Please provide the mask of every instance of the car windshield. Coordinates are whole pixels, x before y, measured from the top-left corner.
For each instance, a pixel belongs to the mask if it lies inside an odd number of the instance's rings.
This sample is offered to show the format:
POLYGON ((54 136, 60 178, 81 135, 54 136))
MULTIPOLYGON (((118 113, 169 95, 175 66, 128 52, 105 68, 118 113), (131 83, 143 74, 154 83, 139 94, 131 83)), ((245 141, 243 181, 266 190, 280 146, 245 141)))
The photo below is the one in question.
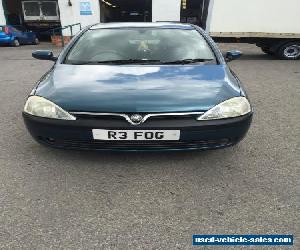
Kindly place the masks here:
POLYGON ((206 41, 198 31, 193 29, 141 28, 134 28, 110 29, 106 28, 102 29, 89 30, 80 37, 67 56, 64 63, 69 64, 133 64, 153 64, 170 63, 175 64, 202 63, 206 62, 215 63, 216 61, 214 54, 206 41))

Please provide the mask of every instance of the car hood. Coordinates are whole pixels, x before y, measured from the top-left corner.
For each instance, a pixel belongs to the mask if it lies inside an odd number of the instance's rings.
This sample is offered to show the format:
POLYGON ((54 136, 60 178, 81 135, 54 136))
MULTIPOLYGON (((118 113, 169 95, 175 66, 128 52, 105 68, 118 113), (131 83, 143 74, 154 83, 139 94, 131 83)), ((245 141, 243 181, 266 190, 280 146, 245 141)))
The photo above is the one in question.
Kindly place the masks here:
POLYGON ((161 66, 149 65, 141 66, 131 65, 127 66, 87 65, 73 65, 57 64, 40 83, 37 88, 35 94, 46 98, 68 111, 103 112, 170 112, 205 111, 225 100, 240 95, 240 89, 236 81, 229 72, 226 65, 167 65, 161 66))

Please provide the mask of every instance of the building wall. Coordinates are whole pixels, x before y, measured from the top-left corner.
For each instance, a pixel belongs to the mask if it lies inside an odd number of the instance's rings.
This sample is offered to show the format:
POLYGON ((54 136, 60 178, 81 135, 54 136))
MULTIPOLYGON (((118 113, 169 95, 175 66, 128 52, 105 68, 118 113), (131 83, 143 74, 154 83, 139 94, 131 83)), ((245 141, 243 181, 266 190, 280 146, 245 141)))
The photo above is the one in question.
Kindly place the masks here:
POLYGON ((6 24, 6 20, 4 15, 4 11, 2 1, 0 0, 0 26, 2 24, 6 24))
POLYGON ((158 21, 180 21, 180 12, 181 0, 152 0, 152 20, 153 22, 158 21))
MULTIPOLYGON (((58 0, 59 7, 60 11, 61 25, 64 26, 77 23, 81 23, 83 27, 92 24, 100 22, 100 7, 99 0, 71 0, 72 6, 68 6, 68 1, 64 0, 58 0), (92 14, 90 15, 80 15, 80 2, 90 2, 92 14)), ((152 22, 159 21, 180 21, 180 8, 181 0, 152 0, 152 22)), ((63 35, 70 35, 69 30, 65 30, 63 35)), ((75 30, 78 31, 77 27, 75 30)))
MULTIPOLYGON (((67 0, 58 0, 59 7, 60 11, 61 25, 64 26, 73 24, 77 23, 81 23, 82 27, 84 27, 91 24, 99 23, 100 21, 100 11, 99 0, 71 0, 72 6, 69 6, 67 0), (87 15, 83 15, 81 12, 80 3, 82 2, 89 2, 91 7, 91 14, 87 15)), ((65 30, 63 35, 70 35, 70 34, 69 30, 65 30)), ((74 30, 75 32, 79 31, 79 27, 75 27, 74 30)))

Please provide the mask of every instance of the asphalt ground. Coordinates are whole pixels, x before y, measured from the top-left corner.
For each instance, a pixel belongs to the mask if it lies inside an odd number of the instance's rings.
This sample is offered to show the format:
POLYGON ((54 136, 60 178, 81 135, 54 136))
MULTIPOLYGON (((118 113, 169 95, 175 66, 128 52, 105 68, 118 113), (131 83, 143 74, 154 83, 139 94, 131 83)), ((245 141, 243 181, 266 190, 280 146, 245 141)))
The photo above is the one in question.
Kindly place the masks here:
MULTIPOLYGON (((294 234, 296 239, 293 249, 300 249, 299 237, 299 107, 300 61, 281 61, 264 54, 253 45, 237 44, 220 45, 224 51, 234 48, 240 49, 245 55, 239 60, 230 63, 231 67, 242 80, 252 102, 255 112, 252 126, 246 138, 235 147, 215 151, 171 152, 85 152, 56 150, 41 146, 34 142, 26 130, 22 118, 21 113, 25 100, 35 83, 53 63, 31 59, 31 50, 50 48, 49 43, 36 46, 23 46, 19 48, 0 47, 0 211, 0 249, 243 249, 239 247, 192 247, 192 234, 294 234)), ((291 249, 291 247, 245 247, 244 249, 291 249)))

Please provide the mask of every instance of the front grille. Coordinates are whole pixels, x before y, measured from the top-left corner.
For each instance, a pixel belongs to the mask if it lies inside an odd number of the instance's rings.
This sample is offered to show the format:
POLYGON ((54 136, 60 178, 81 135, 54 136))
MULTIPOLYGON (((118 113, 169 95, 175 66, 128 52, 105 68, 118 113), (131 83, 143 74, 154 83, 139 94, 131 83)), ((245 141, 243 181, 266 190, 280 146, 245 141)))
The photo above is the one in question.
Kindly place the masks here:
POLYGON ((153 113, 151 114, 143 113, 98 113, 80 112, 72 112, 70 113, 76 117, 78 121, 88 121, 101 122, 105 126, 110 124, 111 126, 122 127, 134 126, 138 125, 143 127, 152 126, 171 126, 175 124, 190 125, 188 126, 198 125, 197 117, 204 113, 202 112, 191 112, 183 113, 185 112, 177 113, 153 113), (132 114, 137 114, 142 115, 143 119, 141 123, 136 123, 132 122, 130 118, 132 114))
POLYGON ((231 141, 227 138, 216 140, 210 140, 188 141, 112 141, 101 141, 93 140, 89 141, 81 140, 58 140, 46 138, 39 138, 42 142, 50 146, 61 148, 77 149, 90 150, 101 150, 105 149, 116 150, 148 150, 187 149, 210 149, 223 147, 232 145, 231 141))

